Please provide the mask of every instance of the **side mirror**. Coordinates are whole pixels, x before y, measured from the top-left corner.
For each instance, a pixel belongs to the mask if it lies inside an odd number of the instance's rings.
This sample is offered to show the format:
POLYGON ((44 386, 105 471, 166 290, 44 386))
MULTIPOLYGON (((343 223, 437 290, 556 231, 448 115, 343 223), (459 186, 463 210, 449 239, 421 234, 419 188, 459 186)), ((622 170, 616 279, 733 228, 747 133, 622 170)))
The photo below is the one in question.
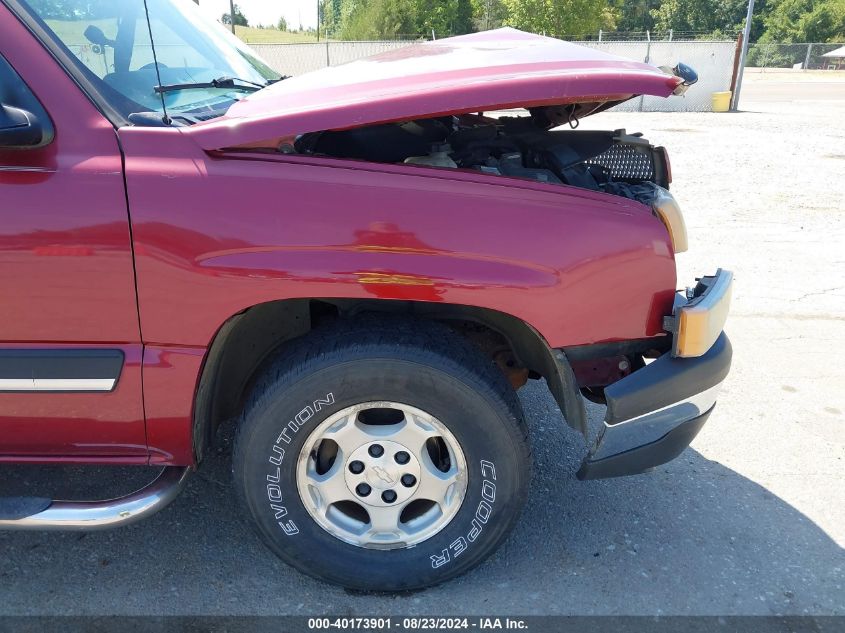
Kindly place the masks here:
POLYGON ((114 41, 107 38, 102 29, 94 25, 88 25, 83 34, 86 39, 93 44, 101 46, 114 46, 114 41))
POLYGON ((678 63, 673 70, 674 74, 684 80, 684 84, 688 86, 695 84, 698 80, 698 74, 693 68, 683 63, 678 63))
POLYGON ((107 46, 115 49, 116 42, 106 37, 105 33, 98 27, 94 25, 88 25, 83 34, 86 39, 100 49, 94 52, 100 53, 107 46))
POLYGON ((673 94, 678 95, 683 95, 687 89, 698 81, 698 74, 693 68, 683 63, 678 63, 675 67, 661 66, 660 69, 669 74, 681 79, 683 81, 674 89, 673 94))
POLYGON ((50 138, 45 138, 45 129, 34 114, 21 108, 0 104, 0 148, 24 148, 40 146, 49 142, 50 138))

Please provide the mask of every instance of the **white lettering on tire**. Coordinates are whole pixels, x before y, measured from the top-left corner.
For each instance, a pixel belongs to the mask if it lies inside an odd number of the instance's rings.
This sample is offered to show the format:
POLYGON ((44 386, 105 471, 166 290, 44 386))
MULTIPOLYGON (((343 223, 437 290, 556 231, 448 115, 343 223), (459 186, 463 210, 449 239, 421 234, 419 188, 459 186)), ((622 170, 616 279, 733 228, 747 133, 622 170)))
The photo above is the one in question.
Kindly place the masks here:
POLYGON ((335 400, 334 395, 330 392, 324 397, 313 401, 298 412, 286 425, 275 440, 267 461, 276 468, 266 475, 266 490, 270 508, 278 525, 286 535, 291 536, 299 533, 299 529, 292 519, 282 520, 288 515, 288 511, 283 502, 283 497, 280 485, 281 475, 281 465, 285 457, 286 452, 284 446, 290 444, 295 434, 318 412, 323 408, 334 404, 335 400))
POLYGON ((481 460, 481 471, 483 479, 481 490, 482 499, 477 506, 475 515, 471 522, 471 527, 465 538, 461 536, 454 540, 448 547, 443 549, 440 553, 430 556, 432 568, 436 569, 459 557, 471 544, 477 540, 492 514, 496 495, 496 476, 494 463, 486 460, 481 460))

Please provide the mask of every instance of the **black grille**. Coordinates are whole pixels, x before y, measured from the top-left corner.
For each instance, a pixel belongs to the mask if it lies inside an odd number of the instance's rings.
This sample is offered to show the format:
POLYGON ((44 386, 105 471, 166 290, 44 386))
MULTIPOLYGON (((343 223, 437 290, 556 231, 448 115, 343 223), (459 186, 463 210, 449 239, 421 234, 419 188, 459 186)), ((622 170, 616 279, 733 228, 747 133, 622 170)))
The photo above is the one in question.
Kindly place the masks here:
POLYGON ((651 149, 632 145, 616 144, 604 152, 584 162, 597 165, 604 168, 614 179, 625 180, 655 180, 655 172, 651 149))

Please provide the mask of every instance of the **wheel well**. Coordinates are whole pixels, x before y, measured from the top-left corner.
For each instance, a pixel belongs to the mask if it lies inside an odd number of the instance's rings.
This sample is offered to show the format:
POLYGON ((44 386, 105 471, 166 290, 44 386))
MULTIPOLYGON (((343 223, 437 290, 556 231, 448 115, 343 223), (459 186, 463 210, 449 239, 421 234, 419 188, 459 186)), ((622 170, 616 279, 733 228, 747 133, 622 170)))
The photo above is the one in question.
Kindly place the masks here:
POLYGON ((207 354, 198 386, 194 411, 194 451, 199 462, 221 423, 239 416, 253 383, 269 357, 287 342, 306 334, 315 327, 329 325, 333 320, 360 318, 368 313, 387 313, 407 318, 433 320, 445 323, 480 347, 499 367, 515 388, 522 386, 528 378, 545 377, 569 424, 584 432, 583 406, 570 366, 561 352, 553 352, 539 333, 522 320, 498 311, 469 306, 408 301, 365 299, 289 299, 256 305, 230 318, 218 331, 207 354))

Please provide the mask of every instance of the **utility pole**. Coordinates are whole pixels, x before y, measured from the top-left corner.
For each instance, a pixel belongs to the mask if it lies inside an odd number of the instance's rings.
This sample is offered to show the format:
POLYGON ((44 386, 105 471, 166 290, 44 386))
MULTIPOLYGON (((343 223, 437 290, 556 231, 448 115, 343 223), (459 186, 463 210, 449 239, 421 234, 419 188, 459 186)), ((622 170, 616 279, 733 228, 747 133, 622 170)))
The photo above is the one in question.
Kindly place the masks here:
POLYGON ((316 32, 316 39, 318 43, 320 40, 320 0, 317 0, 316 4, 317 8, 316 32))
POLYGON ((234 35, 235 33, 235 17, 234 4, 234 0, 230 0, 230 16, 231 30, 234 35))
POLYGON ((743 73, 747 57, 747 53, 749 44, 753 13, 755 0, 749 0, 748 4, 745 27, 743 33, 743 40, 735 92, 732 98, 733 101, 731 110, 735 111, 738 110, 740 93, 743 79, 743 73))

